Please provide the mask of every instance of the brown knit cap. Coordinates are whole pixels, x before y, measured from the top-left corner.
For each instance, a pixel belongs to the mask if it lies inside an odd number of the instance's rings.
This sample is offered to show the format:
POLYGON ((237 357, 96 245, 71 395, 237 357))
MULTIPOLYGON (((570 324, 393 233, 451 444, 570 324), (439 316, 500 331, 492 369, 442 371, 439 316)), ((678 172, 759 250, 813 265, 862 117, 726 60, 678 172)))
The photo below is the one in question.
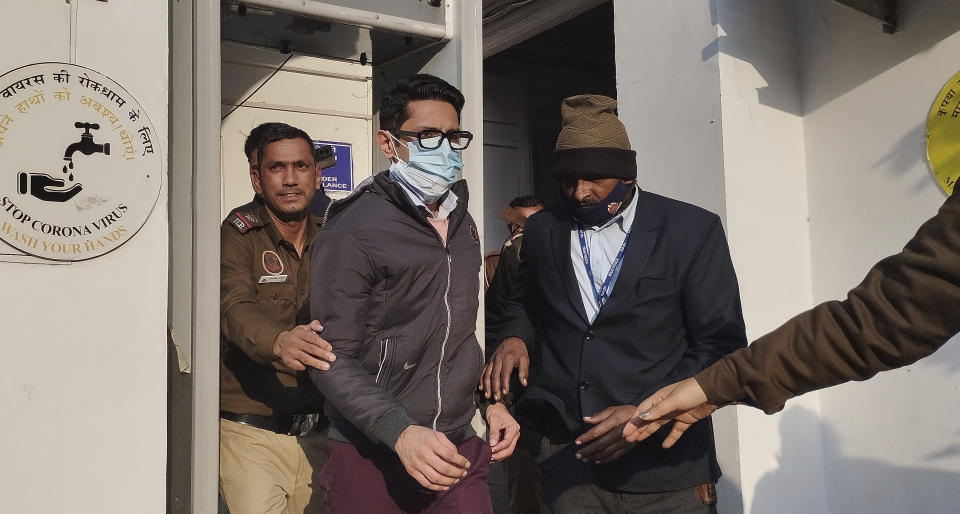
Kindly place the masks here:
POLYGON ((617 117, 617 101, 611 98, 599 95, 579 95, 564 99, 561 106, 563 125, 556 144, 556 150, 587 147, 608 147, 630 150, 630 143, 624 126, 617 117))
POLYGON ((614 99, 600 95, 579 95, 564 99, 561 106, 563 125, 557 140, 554 156, 554 172, 558 180, 574 178, 591 180, 605 178, 635 179, 637 175, 635 153, 631 148, 626 129, 617 116, 617 103, 614 99))

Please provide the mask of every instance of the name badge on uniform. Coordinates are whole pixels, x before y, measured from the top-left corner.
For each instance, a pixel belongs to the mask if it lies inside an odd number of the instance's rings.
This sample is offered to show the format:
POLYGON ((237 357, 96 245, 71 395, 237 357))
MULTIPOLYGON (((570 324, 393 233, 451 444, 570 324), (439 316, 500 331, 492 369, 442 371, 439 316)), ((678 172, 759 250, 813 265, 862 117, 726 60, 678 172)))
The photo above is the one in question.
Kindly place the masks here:
POLYGON ((284 282, 288 279, 288 275, 266 275, 259 278, 259 284, 272 283, 277 283, 284 282))

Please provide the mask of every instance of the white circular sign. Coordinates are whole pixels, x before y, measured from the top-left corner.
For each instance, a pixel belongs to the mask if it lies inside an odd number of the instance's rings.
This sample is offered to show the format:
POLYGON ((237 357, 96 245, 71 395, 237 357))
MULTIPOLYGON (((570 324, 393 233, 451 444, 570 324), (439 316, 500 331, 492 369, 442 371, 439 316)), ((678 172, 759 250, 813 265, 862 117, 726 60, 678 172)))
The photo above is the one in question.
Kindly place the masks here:
POLYGON ((146 222, 159 196, 162 174, 161 150, 156 140, 158 136, 147 114, 132 95, 111 79, 91 69, 66 63, 33 63, 0 75, 0 240, 29 254, 52 260, 75 261, 95 258, 115 249, 129 240, 146 222))

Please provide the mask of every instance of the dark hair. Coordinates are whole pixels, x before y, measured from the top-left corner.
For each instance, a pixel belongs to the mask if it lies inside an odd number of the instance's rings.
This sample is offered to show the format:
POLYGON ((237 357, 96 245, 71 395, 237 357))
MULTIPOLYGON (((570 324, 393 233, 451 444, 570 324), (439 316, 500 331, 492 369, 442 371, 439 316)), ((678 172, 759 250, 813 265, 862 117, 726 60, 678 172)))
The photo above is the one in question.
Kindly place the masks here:
POLYGON ((251 130, 245 141, 244 148, 244 152, 248 160, 248 162, 252 160, 252 154, 257 148, 267 132, 283 124, 274 122, 267 122, 259 125, 251 130))
POLYGON ((541 207, 544 205, 543 201, 536 197, 532 195, 525 195, 514 198, 509 204, 509 206, 514 208, 521 207, 535 207, 539 206, 541 207))
POLYGON ((461 92, 455 87, 440 78, 427 74, 417 74, 402 77, 392 84, 381 101, 379 113, 380 129, 390 131, 399 129, 409 118, 408 105, 410 101, 425 100, 437 100, 447 102, 455 108, 459 120, 465 100, 461 92))
POLYGON ((271 122, 262 124, 252 130, 245 144, 245 148, 249 161, 253 150, 256 150, 258 157, 258 168, 265 149, 270 143, 288 139, 302 139, 307 143, 310 149, 311 158, 316 162, 316 150, 315 152, 313 141, 307 133, 301 129, 282 123, 271 122))

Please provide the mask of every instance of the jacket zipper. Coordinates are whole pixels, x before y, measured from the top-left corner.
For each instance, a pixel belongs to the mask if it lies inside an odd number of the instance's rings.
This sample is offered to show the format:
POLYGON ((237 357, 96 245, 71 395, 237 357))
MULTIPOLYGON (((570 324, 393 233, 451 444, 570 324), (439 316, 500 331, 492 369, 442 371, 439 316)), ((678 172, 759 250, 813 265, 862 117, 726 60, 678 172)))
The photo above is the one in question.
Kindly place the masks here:
POLYGON ((437 370, 437 411, 432 423, 432 429, 436 431, 439 418, 442 411, 441 380, 441 374, 445 353, 445 348, 449 338, 451 319, 451 313, 448 296, 450 291, 451 271, 451 264, 452 260, 448 247, 444 247, 447 265, 447 275, 446 286, 444 294, 444 303, 446 310, 446 325, 444 339, 441 348, 441 352, 437 370))

